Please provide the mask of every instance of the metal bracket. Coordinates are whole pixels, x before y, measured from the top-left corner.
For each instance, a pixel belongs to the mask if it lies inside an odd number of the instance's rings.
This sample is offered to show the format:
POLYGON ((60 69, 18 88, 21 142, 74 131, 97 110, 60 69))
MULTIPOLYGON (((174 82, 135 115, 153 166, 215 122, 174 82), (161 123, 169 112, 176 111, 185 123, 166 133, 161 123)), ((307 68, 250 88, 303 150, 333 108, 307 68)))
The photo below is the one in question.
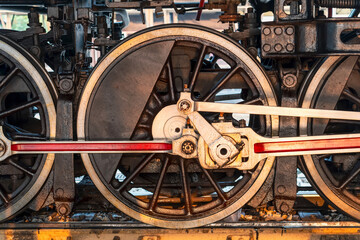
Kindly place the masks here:
POLYGON ((198 112, 194 111, 194 102, 191 98, 191 92, 182 92, 179 99, 178 104, 178 108, 179 112, 188 116, 194 126, 200 134, 209 147, 209 151, 212 159, 221 167, 228 163, 232 158, 239 154, 239 151, 235 145, 231 142, 226 139, 209 123, 201 116, 198 112))
POLYGON ((312 18, 312 10, 314 5, 314 1, 312 0, 302 0, 298 1, 298 0, 294 1, 282 0, 275 0, 274 6, 275 20, 278 21, 300 20, 308 19, 312 18), (289 3, 290 12, 286 13, 284 7, 285 9, 287 3, 289 3))
MULTIPOLYGON (((297 187, 297 162, 298 156, 284 156, 282 157, 277 157, 275 163, 274 195, 275 202, 275 206, 278 211, 282 213, 289 213, 292 209, 294 205, 296 199, 297 187)), ((297 117, 283 116, 280 117, 279 132, 279 137, 293 137, 297 136, 297 117)), ((283 76, 283 82, 281 104, 281 106, 290 107, 298 107, 297 99, 296 97, 297 87, 287 87, 285 82, 286 80, 283 76)))
POLYGON ((356 31, 360 29, 360 22, 358 18, 331 18, 329 19, 318 19, 309 21, 285 22, 271 22, 263 23, 261 27, 261 48, 263 57, 282 57, 287 56, 289 57, 314 55, 319 56, 342 55, 360 55, 360 50, 359 43, 352 43, 346 39, 347 32, 356 31))
MULTIPOLYGON (((54 192, 54 197, 56 208, 59 214, 64 216, 70 214, 74 203, 75 195, 75 188, 74 165, 74 158, 73 154, 58 154, 55 156, 54 167, 54 184, 53 188, 54 192)), ((60 95, 58 99, 57 106, 57 117, 56 136, 56 140, 73 140, 73 106, 71 96, 67 95, 60 95)))

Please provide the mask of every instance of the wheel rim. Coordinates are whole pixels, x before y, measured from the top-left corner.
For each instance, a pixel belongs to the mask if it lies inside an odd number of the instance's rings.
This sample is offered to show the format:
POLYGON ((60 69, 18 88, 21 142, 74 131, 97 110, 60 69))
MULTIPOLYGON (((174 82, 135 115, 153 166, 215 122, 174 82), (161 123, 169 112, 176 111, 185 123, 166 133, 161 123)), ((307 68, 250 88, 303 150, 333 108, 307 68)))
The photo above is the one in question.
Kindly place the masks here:
MULTIPOLYGON (((303 156, 302 162, 306 174, 321 195, 326 199, 334 206, 347 214, 357 219, 360 219, 360 202, 358 186, 359 186, 359 177, 357 172, 360 171, 359 160, 359 154, 338 154, 326 156, 315 156, 307 155, 303 156)), ((335 73, 342 63, 349 58, 341 57, 329 57, 318 64, 314 73, 309 75, 308 81, 310 82, 303 96, 302 108, 318 108, 329 90, 330 86, 327 80, 331 75, 335 73)), ((322 130, 324 134, 339 133, 348 133, 359 132, 359 122, 343 122, 331 120, 326 125, 326 129, 322 130)), ((341 110, 350 110, 359 111, 359 102, 356 103, 356 99, 349 99, 343 91, 340 96, 333 96, 339 98, 336 104, 336 109, 341 110), (356 105, 356 109, 349 109, 350 104, 356 105)), ((316 134, 322 134, 318 130, 314 130, 318 124, 312 120, 300 118, 300 134, 305 134, 309 135, 316 134)), ((345 91, 350 88, 357 99, 360 99, 357 94, 360 90, 356 80, 356 76, 358 69, 358 60, 345 86, 345 91)))
MULTIPOLYGON (((158 109, 176 102, 178 91, 167 91, 167 97, 157 95, 158 84, 164 73, 171 69, 173 59, 177 52, 188 51, 185 46, 196 46, 197 57, 208 56, 211 52, 215 57, 219 56, 230 66, 221 77, 226 79, 226 75, 230 75, 238 64, 244 64, 243 67, 252 75, 247 79, 257 79, 252 82, 254 89, 262 91, 264 104, 276 105, 273 91, 265 74, 256 62, 240 47, 232 41, 211 30, 190 25, 177 26, 156 27, 138 34, 117 47, 102 60, 92 74, 84 89, 80 103, 78 118, 78 137, 82 139, 89 139, 92 127, 88 127, 91 120, 91 114, 89 109, 93 108, 92 103, 101 90, 100 79, 105 79, 102 73, 109 69, 114 68, 116 61, 120 62, 121 57, 135 55, 137 51, 143 50, 151 45, 153 50, 160 41, 164 49, 167 41, 173 41, 170 57, 165 60, 161 73, 151 94, 147 101, 136 125, 130 132, 131 139, 150 139, 148 134, 144 134, 144 122, 142 117, 145 113, 154 115, 149 109, 155 110, 154 102, 157 102, 158 109), (229 56, 236 56, 235 65, 230 64, 229 56), (227 49, 221 48, 227 40, 227 49)), ((261 186, 271 169, 273 158, 259 164, 246 183, 240 183, 228 192, 231 196, 231 191, 235 192, 225 204, 219 204, 222 188, 215 182, 212 186, 218 197, 209 203, 192 207, 195 200, 187 198, 192 195, 194 186, 188 183, 190 176, 189 164, 196 164, 195 161, 190 161, 178 158, 174 159, 166 155, 158 155, 142 156, 138 166, 133 168, 141 170, 147 163, 157 161, 161 162, 159 171, 160 175, 156 181, 160 182, 164 178, 169 178, 167 169, 177 163, 177 182, 182 188, 181 192, 176 199, 181 206, 176 207, 172 206, 171 210, 167 209, 169 205, 162 206, 158 203, 154 208, 154 201, 161 195, 167 195, 156 188, 166 189, 160 184, 149 191, 156 196, 148 201, 135 197, 127 192, 120 194, 116 191, 117 186, 112 185, 106 181, 97 168, 93 155, 82 154, 84 164, 94 183, 108 200, 125 213, 141 221, 158 226, 172 228, 185 228, 199 226, 222 219, 238 209, 248 202, 261 186)), ((201 79, 199 76, 192 78, 197 72, 193 70, 188 82, 194 96, 206 101, 212 99, 220 89, 212 88, 205 90, 195 84, 191 79, 201 79), (203 90, 207 95, 201 94, 203 90)), ((269 134, 278 130, 270 122, 275 120, 266 116, 265 121, 267 125, 266 130, 263 134, 269 134)), ((215 173, 204 170, 200 170, 211 185, 210 177, 215 173)), ((132 175, 130 172, 121 184, 130 183, 134 186, 132 175)), ((101 139, 101 136, 92 135, 93 139, 101 139)), ((254 94, 255 99, 248 99, 253 103, 258 100, 254 94)), ((122 162, 128 156, 124 155, 120 158, 122 162)), ((170 86, 172 81, 168 76, 168 85, 170 86)), ((240 70, 233 75, 243 74, 240 70)), ((101 120, 98 126, 102 125, 107 128, 101 120)), ((138 176, 135 170, 133 176, 138 176)), ((146 185, 143 189, 149 190, 146 185)), ((197 61, 194 65, 196 71, 197 61)), ((173 184, 171 188, 175 188, 173 184)), ((120 185, 119 189, 123 189, 120 185)))
MULTIPOLYGON (((52 92, 53 87, 49 78, 45 71, 35 59, 22 48, 12 41, 0 35, 0 69, 1 73, 0 90, 1 107, 0 114, 5 135, 12 140, 41 140, 55 137, 56 124, 56 116, 54 104, 54 100, 57 96, 52 92), (12 105, 16 101, 16 106, 12 105)), ((54 154, 49 154, 45 155, 13 156, 0 163, 1 175, 2 180, 0 184, 0 220, 5 220, 21 210, 30 202, 39 191, 49 175, 54 159, 54 154)))

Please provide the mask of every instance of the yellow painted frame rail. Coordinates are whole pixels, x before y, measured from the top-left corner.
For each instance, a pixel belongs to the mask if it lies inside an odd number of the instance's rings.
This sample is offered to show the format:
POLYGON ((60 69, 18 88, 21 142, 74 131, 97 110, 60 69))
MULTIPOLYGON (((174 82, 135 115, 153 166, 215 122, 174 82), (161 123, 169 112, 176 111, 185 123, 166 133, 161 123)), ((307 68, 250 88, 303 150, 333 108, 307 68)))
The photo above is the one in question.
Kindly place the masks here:
POLYGON ((69 223, 39 224, 39 228, 28 228, 29 224, 5 224, 0 227, 0 239, 9 240, 86 240, 91 239, 114 240, 208 240, 278 240, 337 240, 348 239, 355 240, 360 239, 360 224, 355 222, 242 222, 237 223, 218 223, 212 224, 206 227, 193 229, 184 229, 180 230, 155 228, 144 224, 130 224, 98 223, 73 224, 69 223), (10 228, 5 230, 6 225, 10 228), (86 228, 81 228, 81 226, 86 226, 86 228))

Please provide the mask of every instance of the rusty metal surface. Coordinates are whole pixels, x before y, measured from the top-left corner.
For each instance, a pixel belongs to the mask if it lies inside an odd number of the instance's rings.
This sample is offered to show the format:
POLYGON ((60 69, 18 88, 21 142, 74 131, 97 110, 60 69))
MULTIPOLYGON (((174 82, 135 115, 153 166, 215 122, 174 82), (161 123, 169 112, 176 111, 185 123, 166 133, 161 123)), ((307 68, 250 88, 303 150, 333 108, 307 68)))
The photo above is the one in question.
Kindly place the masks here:
MULTIPOLYGON (((334 222, 320 221, 272 221, 268 222, 256 221, 241 221, 239 222, 220 222, 209 224, 197 229, 226 229, 227 231, 231 231, 231 229, 255 228, 262 228, 266 229, 270 228, 291 229, 303 228, 326 229, 333 229, 345 228, 352 229, 360 229, 360 223, 351 221, 338 221, 334 222)), ((189 230, 163 229, 147 224, 135 221, 129 222, 97 222, 65 222, 43 223, 4 223, 0 224, 0 230, 13 229, 141 229, 154 229, 159 232, 164 231, 179 231, 191 231, 189 230)))

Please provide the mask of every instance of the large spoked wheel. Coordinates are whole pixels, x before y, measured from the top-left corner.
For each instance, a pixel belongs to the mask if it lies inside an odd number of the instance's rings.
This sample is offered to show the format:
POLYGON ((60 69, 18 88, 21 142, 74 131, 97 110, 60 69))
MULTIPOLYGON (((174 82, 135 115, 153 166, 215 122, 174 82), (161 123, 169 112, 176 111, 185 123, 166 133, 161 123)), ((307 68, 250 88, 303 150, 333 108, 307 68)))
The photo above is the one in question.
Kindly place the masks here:
MULTIPOLYGON (((149 140, 159 136, 169 139, 175 139, 181 135, 182 129, 186 124, 186 120, 177 115, 162 122, 164 126, 154 126, 154 120, 158 113, 167 106, 176 103, 186 84, 190 90, 194 100, 209 101, 230 101, 234 103, 245 104, 249 103, 276 106, 276 100, 269 80, 258 63, 235 42, 213 30, 192 25, 166 25, 152 28, 138 33, 128 39, 103 58, 90 77, 84 89, 79 106, 77 124, 78 138, 90 140, 117 140, 121 139, 142 140, 149 140)), ((226 217, 246 204, 257 192, 270 172, 274 158, 263 161, 250 171, 240 171, 235 169, 207 170, 202 168, 196 159, 187 159, 167 154, 145 154, 82 154, 83 162, 93 182, 105 197, 120 210, 134 218, 153 225, 170 228, 187 228, 200 226, 211 223, 226 217)), ((277 131, 276 126, 270 116, 243 116, 225 115, 226 120, 237 122, 236 118, 245 118, 248 125, 260 134, 270 136, 277 131)), ((219 114, 206 113, 202 115, 210 122, 218 121, 219 114)))
MULTIPOLYGON (((56 114, 54 104, 56 98, 49 77, 44 69, 35 59, 16 43, 0 35, 0 119, 4 134, 7 138, 15 141, 20 140, 44 140, 55 137, 56 121, 56 114)), ((46 180, 50 172, 54 159, 54 154, 48 154, 46 155, 28 155, 24 156, 16 155, 0 162, 0 221, 7 219, 23 209, 37 194, 46 180)))
MULTIPOLYGON (((354 154, 304 155, 302 162, 303 168, 308 178, 316 188, 321 195, 337 208, 356 219, 360 221, 360 153, 354 154)), ((333 109, 351 111, 360 111, 360 100, 359 61, 357 56, 352 57, 330 57, 325 59, 317 65, 314 71, 310 74, 307 82, 308 86, 303 95, 302 108, 333 109)), ((300 133, 310 135, 337 134, 356 133, 360 133, 360 121, 355 121, 324 119, 325 120, 301 118, 300 121, 300 133)))

